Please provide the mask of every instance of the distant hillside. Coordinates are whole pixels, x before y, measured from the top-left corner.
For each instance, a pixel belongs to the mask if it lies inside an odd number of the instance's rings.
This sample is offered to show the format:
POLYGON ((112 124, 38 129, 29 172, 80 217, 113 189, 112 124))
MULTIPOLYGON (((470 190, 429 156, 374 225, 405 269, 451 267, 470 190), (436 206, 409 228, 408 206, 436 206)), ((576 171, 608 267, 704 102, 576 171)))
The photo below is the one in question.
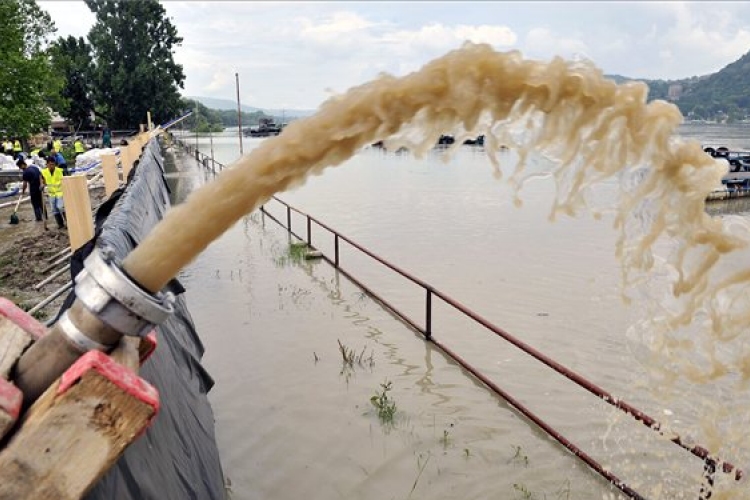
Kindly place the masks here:
POLYGON ((722 115, 730 120, 747 119, 750 115, 750 51, 738 60, 728 65, 718 72, 693 82, 689 82, 676 103, 687 117, 690 114, 703 118, 711 116, 722 115))
MULTIPOLYGON (((306 117, 315 113, 315 110, 276 109, 271 109, 259 108, 241 104, 242 111, 250 113, 261 111, 267 115, 278 117, 284 116, 289 118, 302 117, 306 117)), ((191 99, 199 102, 208 108, 218 110, 237 110, 237 105, 236 101, 207 97, 191 96, 186 99, 191 99)))
POLYGON ((677 80, 652 80, 632 78, 619 75, 605 75, 619 84, 628 81, 642 81, 649 86, 649 100, 662 99, 674 102, 680 109, 683 115, 690 119, 716 120, 728 122, 750 119, 750 51, 739 59, 713 74, 693 77, 677 80))

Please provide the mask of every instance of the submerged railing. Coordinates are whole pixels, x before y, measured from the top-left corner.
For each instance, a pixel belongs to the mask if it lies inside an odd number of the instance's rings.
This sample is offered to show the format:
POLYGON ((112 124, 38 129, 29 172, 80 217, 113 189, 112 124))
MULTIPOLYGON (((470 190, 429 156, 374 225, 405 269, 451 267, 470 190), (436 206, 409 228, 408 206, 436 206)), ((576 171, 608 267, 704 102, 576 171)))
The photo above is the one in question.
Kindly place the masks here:
MULTIPOLYGON (((705 447, 687 444, 677 434, 671 433, 667 437, 661 423, 628 403, 618 398, 589 380, 503 330, 456 300, 345 236, 321 221, 275 196, 271 199, 285 207, 286 225, 261 206, 260 211, 301 241, 306 241, 310 248, 317 250, 312 241, 312 223, 329 232, 334 238, 333 258, 321 251, 321 256, 351 281, 391 311, 400 319, 468 371, 527 418, 533 422, 629 498, 640 500, 646 500, 643 496, 630 487, 511 395, 434 337, 432 330, 432 307, 433 297, 437 297, 467 317, 536 359, 607 403, 632 417, 637 421, 704 461, 703 481, 699 493, 699 500, 707 500, 711 497, 716 472, 719 467, 726 474, 734 473, 735 480, 740 480, 744 473, 732 464, 712 456, 705 447), (341 240, 422 288, 425 293, 424 328, 393 304, 342 268, 339 249, 341 240), (295 232, 292 226, 292 212, 305 218, 306 230, 304 238, 295 232)), ((227 167, 182 141, 177 140, 195 159, 214 174, 227 167)))

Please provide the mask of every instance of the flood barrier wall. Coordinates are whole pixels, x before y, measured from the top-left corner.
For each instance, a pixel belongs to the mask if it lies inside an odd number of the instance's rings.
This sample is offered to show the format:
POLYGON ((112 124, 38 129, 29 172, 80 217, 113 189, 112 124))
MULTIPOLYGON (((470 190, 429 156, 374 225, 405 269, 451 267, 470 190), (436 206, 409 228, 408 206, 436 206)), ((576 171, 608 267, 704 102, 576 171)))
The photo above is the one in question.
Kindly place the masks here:
MULTIPOLYGON (((181 293, 185 289, 174 279, 167 287, 176 294, 175 311, 157 330, 158 347, 141 368, 139 375, 158 389, 160 398, 160 411, 147 432, 133 443, 115 465, 95 486, 85 498, 89 500, 194 499, 209 500, 225 498, 224 478, 215 439, 214 416, 207 395, 214 382, 201 364, 204 347, 196 331, 184 297, 181 293)), ((154 138, 143 148, 143 153, 126 186, 116 191, 96 212, 96 229, 94 238, 74 253, 71 259, 71 279, 83 269, 83 261, 95 246, 107 245, 112 248, 120 262, 161 219, 170 205, 169 189, 164 176, 164 161, 159 140, 154 138)), ((76 300, 72 291, 58 313, 57 317, 76 300)))

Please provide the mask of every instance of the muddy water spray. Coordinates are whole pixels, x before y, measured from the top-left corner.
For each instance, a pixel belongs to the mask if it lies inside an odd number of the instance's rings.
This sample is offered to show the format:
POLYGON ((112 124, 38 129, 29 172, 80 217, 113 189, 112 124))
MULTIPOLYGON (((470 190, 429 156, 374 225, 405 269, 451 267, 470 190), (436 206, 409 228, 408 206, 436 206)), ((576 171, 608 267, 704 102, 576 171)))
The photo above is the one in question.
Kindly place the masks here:
MULTIPOLYGON (((560 159, 552 174, 558 187, 551 214, 574 214, 586 206, 586 189, 604 179, 617 177, 621 184, 619 213, 615 222, 621 232, 617 251, 622 260, 625 284, 632 284, 654 266, 653 245, 667 234, 680 243, 674 251, 674 296, 679 298, 678 307, 660 319, 663 333, 690 322, 699 308, 709 316, 713 336, 733 339, 750 320, 750 312, 726 318, 725 308, 743 306, 742 294, 750 280, 750 269, 721 280, 711 274, 721 256, 747 246, 746 232, 731 231, 704 212, 704 198, 718 183, 724 169, 702 151, 698 142, 678 142, 672 137, 682 118, 676 106, 660 101, 646 103, 647 86, 640 83, 616 85, 589 63, 554 60, 549 63, 524 60, 518 52, 497 53, 488 46, 467 44, 403 78, 384 76, 325 102, 315 116, 291 123, 280 136, 267 140, 211 183, 194 192, 185 203, 169 211, 164 219, 122 264, 135 279, 152 291, 159 289, 219 235, 274 194, 304 182, 308 175, 321 173, 325 167, 339 165, 369 143, 389 138, 389 147, 407 147, 419 155, 430 149, 445 130, 463 131, 468 135, 485 134, 488 155, 499 173, 495 152, 501 144, 516 148, 520 157, 510 181, 522 185, 526 156, 532 151, 560 159), (648 210, 648 217, 636 217, 648 210)), ((696 373, 694 367, 683 367, 696 378, 735 369, 750 374, 750 361, 740 357, 727 366, 714 365, 696 373)))

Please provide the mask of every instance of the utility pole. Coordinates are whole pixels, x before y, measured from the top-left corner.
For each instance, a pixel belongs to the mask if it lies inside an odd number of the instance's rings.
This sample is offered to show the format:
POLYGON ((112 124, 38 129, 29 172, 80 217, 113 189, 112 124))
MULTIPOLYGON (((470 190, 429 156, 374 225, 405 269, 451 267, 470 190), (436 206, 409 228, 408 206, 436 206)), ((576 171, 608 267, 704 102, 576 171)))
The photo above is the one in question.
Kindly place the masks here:
POLYGON ((214 150, 213 143, 212 130, 210 125, 209 127, 210 148, 212 167, 212 171, 215 175, 215 169, 214 150))
POLYGON ((237 106, 238 111, 239 141, 240 155, 243 155, 243 134, 242 127, 241 108, 240 99, 239 82, 239 78, 238 73, 235 73, 236 79, 237 106))

